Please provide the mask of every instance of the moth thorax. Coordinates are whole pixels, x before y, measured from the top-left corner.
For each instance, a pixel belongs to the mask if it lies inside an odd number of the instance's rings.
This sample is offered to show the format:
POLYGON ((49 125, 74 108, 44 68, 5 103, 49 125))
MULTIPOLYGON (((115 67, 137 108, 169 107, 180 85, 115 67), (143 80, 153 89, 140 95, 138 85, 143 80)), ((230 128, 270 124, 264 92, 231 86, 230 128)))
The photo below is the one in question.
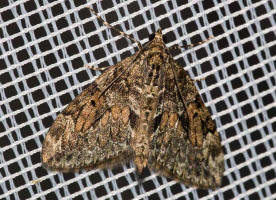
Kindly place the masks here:
POLYGON ((150 67, 151 66, 152 68, 156 68, 158 66, 159 69, 160 67, 162 64, 163 62, 164 64, 164 58, 162 54, 160 53, 156 53, 152 55, 148 61, 150 67))

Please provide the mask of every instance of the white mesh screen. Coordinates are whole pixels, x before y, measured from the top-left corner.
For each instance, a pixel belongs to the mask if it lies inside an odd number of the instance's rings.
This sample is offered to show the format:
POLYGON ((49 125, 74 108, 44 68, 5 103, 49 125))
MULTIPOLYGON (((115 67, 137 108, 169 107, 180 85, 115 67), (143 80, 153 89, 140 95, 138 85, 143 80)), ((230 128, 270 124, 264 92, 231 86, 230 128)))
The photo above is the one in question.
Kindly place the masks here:
POLYGON ((238 0, 218 1, 135 1, 129 0, 77 1, 21 0, 23 1, 1 0, 0 5, 0 125, 0 199, 82 199, 231 199, 276 199, 276 193, 276 97, 275 81, 276 40, 275 33, 276 0, 242 1, 238 0), (211 36, 216 37, 204 44, 189 50, 176 53, 175 58, 193 77, 205 77, 206 79, 196 84, 204 101, 211 111, 221 136, 225 154, 225 171, 221 188, 214 190, 196 190, 149 171, 141 184, 136 180, 134 163, 130 162, 113 169, 85 171, 78 173, 59 173, 46 170, 41 166, 40 157, 41 147, 46 133, 59 112, 90 83, 99 75, 83 66, 92 65, 96 67, 112 65, 137 51, 137 46, 106 27, 85 7, 92 6, 104 18, 113 25, 132 35, 142 43, 146 43, 149 34, 154 33, 160 26, 168 40, 167 45, 199 42, 211 36))

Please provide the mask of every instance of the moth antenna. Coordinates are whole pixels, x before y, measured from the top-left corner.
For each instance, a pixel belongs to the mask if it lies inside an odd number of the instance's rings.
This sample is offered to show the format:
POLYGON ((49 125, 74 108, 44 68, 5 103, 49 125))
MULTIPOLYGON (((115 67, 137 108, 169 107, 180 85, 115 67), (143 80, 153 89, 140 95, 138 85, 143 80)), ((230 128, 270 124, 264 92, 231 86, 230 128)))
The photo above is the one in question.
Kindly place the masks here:
POLYGON ((194 44, 190 44, 184 45, 181 46, 177 44, 172 46, 172 47, 169 48, 169 50, 177 49, 181 50, 182 48, 187 49, 189 49, 202 44, 207 42, 213 38, 215 37, 213 36, 211 36, 205 40, 203 40, 194 44))
POLYGON ((125 37, 134 42, 137 43, 137 44, 140 50, 141 48, 142 50, 142 46, 140 42, 132 37, 131 35, 127 34, 116 28, 104 20, 99 16, 95 10, 90 7, 87 7, 99 20, 103 22, 103 24, 109 28, 113 29, 114 30, 124 37, 125 37))

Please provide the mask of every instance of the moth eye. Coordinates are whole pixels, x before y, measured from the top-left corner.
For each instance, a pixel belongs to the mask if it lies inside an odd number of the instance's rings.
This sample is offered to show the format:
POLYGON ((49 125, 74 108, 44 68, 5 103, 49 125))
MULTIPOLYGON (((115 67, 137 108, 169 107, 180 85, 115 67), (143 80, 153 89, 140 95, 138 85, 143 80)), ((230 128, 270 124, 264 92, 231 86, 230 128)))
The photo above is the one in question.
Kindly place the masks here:
POLYGON ((150 34, 149 37, 149 41, 153 40, 155 36, 155 34, 150 34))
POLYGON ((97 105, 96 104, 94 100, 91 100, 91 105, 93 106, 97 105))

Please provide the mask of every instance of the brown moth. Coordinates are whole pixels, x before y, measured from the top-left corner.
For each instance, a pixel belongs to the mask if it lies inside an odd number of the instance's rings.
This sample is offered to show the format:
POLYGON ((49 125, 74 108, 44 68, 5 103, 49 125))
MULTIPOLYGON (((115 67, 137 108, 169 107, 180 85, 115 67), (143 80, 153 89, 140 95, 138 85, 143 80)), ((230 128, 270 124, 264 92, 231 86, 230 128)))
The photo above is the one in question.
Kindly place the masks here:
MULTIPOLYGON (((188 185, 200 188, 215 188, 220 186, 224 168, 223 153, 219 134, 208 110, 203 103, 193 81, 185 70, 175 62, 163 40, 161 29, 156 32, 154 38, 143 46, 132 37, 116 29, 106 22, 103 23, 109 27, 114 29, 138 44, 139 51, 106 70, 86 89, 78 96, 60 113, 48 132, 42 147, 42 163, 47 167, 54 170, 67 171, 81 169, 106 168, 133 159, 139 174, 147 166, 151 169, 188 185)), ((90 9, 99 19, 103 21, 94 10, 90 9)))

